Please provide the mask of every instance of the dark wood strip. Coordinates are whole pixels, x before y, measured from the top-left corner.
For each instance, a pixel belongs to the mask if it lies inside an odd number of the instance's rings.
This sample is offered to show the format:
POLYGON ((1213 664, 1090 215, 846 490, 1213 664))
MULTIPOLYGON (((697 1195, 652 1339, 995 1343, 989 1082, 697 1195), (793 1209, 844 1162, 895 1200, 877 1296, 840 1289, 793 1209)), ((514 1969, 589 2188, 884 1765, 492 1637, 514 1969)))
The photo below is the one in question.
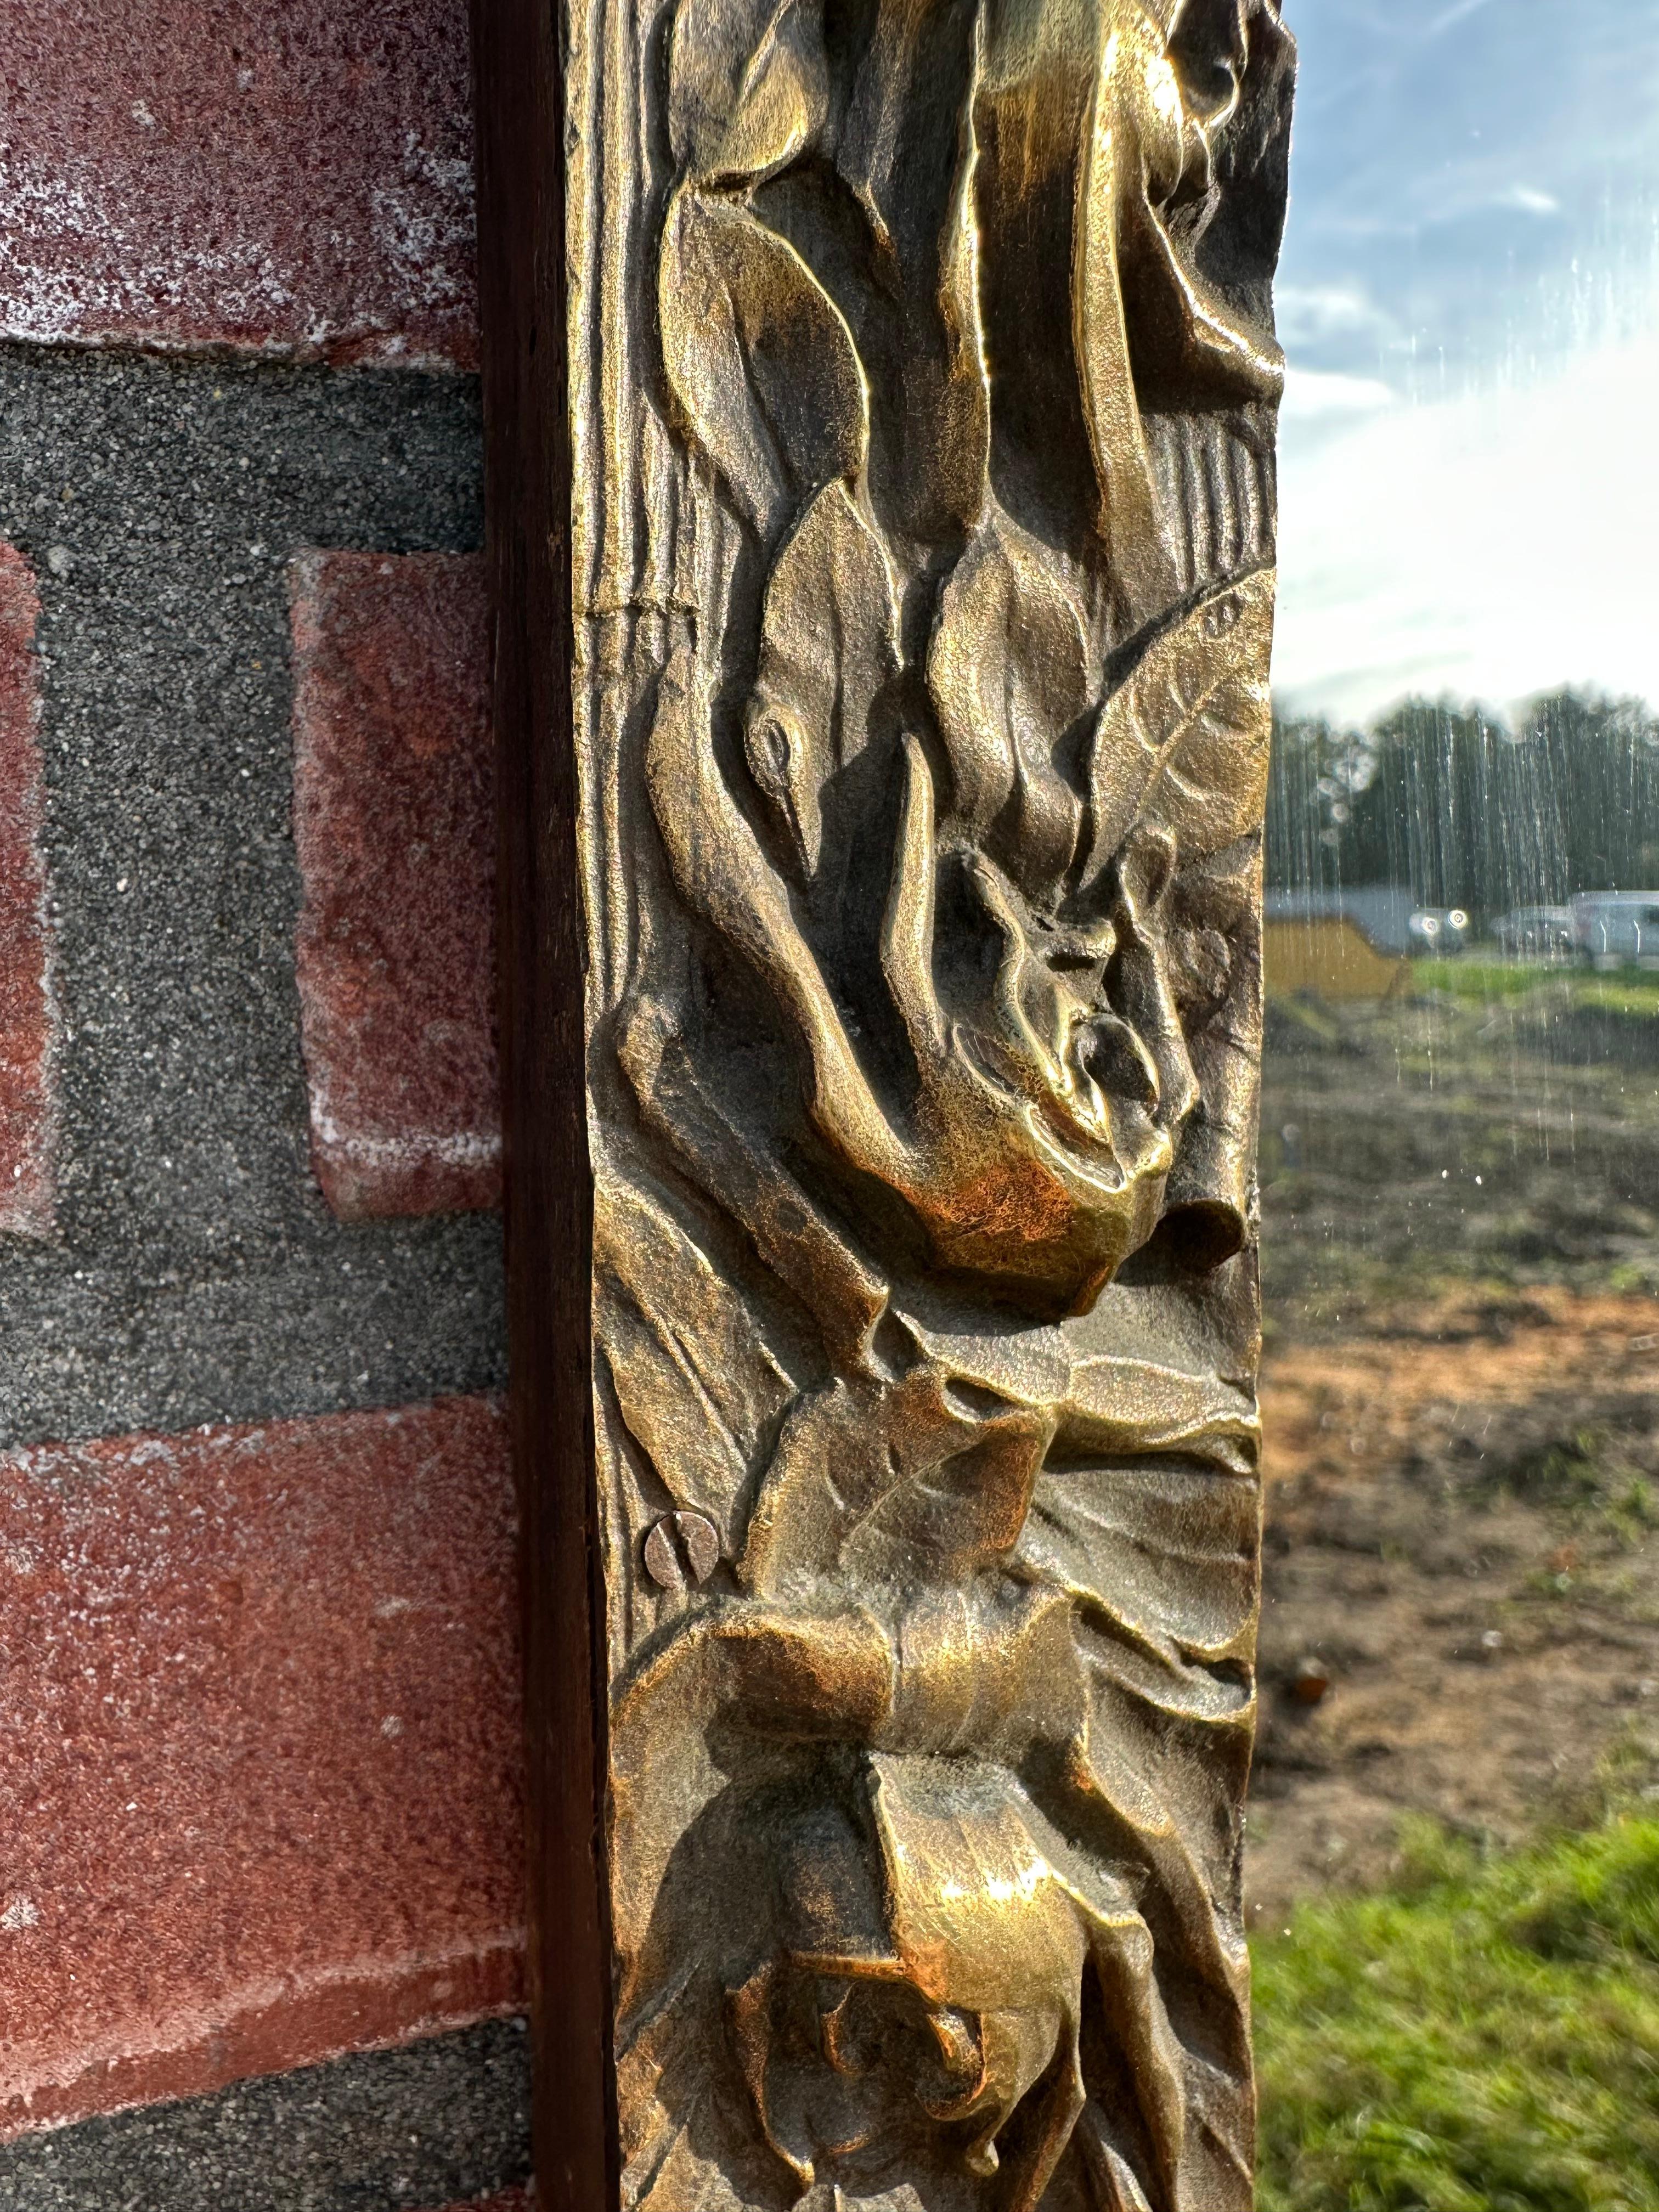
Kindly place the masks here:
POLYGON ((524 1523, 530 1817, 530 1980, 535 2043, 534 2136, 540 2200, 549 2212, 605 2212, 618 2197, 608 1904, 603 1843, 604 1710, 603 1592, 598 1555, 590 1352, 592 1188, 586 1132, 581 930, 576 848, 577 782, 571 728, 570 468, 564 266, 563 94, 558 18, 549 0, 473 0, 488 528, 501 818, 499 879, 506 1208, 513 1440, 524 1523))

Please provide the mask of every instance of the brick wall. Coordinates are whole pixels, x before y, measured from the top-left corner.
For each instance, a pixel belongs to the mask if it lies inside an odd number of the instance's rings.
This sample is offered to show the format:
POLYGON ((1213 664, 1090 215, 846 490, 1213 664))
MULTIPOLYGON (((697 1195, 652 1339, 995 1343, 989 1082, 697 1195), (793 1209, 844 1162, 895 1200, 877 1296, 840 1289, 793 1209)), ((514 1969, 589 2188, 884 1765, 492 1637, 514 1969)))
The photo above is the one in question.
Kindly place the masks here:
POLYGON ((298 973, 309 1092, 313 1168, 330 1206, 343 1219, 486 1208, 499 1203, 501 1137, 494 1010, 495 786, 488 720, 483 572, 476 556, 332 552, 301 555, 291 569, 295 708, 295 836, 305 892, 298 939, 298 973))
POLYGON ((514 1518, 505 1454, 491 921, 494 799, 487 744, 465 7, 448 0, 142 0, 117 11, 21 0, 8 14, 0 204, 0 2212, 238 2204, 240 2212, 522 2209, 526 2142, 514 1518))
POLYGON ((7 0, 3 161, 0 161, 0 336, 41 343, 112 343, 188 350, 250 350, 340 362, 400 360, 475 367, 477 352, 466 15, 450 0, 129 0, 120 6, 66 7, 58 0, 7 0))

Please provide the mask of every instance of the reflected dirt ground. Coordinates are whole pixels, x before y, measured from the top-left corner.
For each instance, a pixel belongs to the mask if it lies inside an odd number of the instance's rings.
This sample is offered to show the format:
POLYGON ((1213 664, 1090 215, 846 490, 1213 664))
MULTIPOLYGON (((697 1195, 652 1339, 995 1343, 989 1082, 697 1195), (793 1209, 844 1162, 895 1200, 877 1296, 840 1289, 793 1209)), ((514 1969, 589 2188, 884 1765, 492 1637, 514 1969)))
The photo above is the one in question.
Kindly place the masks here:
POLYGON ((1427 1812, 1463 1829, 1507 1838, 1590 1797, 1612 1765, 1627 1787, 1659 1775, 1659 980, 1468 963, 1419 970, 1419 997, 1390 1007, 1288 1002, 1270 1008, 1263 1119, 1264 1413, 1268 1480, 1261 1736, 1252 1799, 1248 1885, 1255 1918, 1330 1885, 1371 1887, 1389 1877, 1401 1814, 1427 1812))

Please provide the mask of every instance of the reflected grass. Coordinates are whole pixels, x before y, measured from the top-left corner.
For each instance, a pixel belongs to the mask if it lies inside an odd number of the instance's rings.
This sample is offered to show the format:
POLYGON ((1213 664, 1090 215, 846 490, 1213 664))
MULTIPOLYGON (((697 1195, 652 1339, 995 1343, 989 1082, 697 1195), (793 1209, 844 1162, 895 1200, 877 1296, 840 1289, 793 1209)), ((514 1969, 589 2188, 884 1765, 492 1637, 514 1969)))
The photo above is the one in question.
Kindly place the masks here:
POLYGON ((1540 996, 1549 1003, 1592 1006, 1616 1012, 1650 1017, 1659 1016, 1659 971, 1628 967, 1603 971, 1567 963, 1498 961, 1477 954, 1455 958, 1416 960, 1412 963, 1413 991, 1419 996, 1437 994, 1463 1002, 1509 1002, 1540 996))
POLYGON ((1537 962, 1505 962, 1470 955, 1455 958, 1419 959, 1411 962, 1413 990, 1419 994, 1438 991, 1460 1000, 1487 1001, 1520 998, 1570 979, 1571 972, 1563 966, 1537 962))
POLYGON ((1400 1301, 1419 1302, 1458 1285, 1511 1290, 1549 1282, 1585 1290, 1659 1288, 1659 977, 1471 960, 1419 963, 1419 991, 1407 1001, 1345 1005, 1268 998, 1261 1144, 1263 1288, 1273 1331, 1345 1330, 1400 1301))
POLYGON ((1659 1016, 1659 976, 1649 972, 1620 971, 1608 975, 1583 975, 1574 979, 1573 994, 1576 1003, 1632 1018, 1653 1018, 1659 1016))
POLYGON ((1255 1945, 1256 2038, 1261 2088, 1261 2212, 1659 2212, 1659 1821, 1647 1807, 1613 1815, 1589 1834, 1549 1836, 1514 1854, 1490 1857, 1424 1825, 1408 1832, 1401 1881, 1389 1895, 1322 1901, 1299 1908, 1288 1929, 1255 1945))

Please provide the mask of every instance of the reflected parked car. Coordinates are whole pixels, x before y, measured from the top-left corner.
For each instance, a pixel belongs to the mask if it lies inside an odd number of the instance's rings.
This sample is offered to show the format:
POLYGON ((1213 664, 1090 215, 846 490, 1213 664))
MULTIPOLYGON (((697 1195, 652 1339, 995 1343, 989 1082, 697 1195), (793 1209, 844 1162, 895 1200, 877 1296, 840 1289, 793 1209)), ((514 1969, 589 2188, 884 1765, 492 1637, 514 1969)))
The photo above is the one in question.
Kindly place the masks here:
POLYGON ((1415 954, 1443 957, 1460 953, 1465 949, 1470 927, 1470 917, 1465 910, 1423 908, 1413 910, 1409 920, 1410 950, 1415 954))
POLYGON ((1491 932, 1505 954, 1516 958, 1550 958, 1569 955, 1575 948, 1574 917, 1571 907, 1539 906, 1520 907, 1496 920, 1491 932))

